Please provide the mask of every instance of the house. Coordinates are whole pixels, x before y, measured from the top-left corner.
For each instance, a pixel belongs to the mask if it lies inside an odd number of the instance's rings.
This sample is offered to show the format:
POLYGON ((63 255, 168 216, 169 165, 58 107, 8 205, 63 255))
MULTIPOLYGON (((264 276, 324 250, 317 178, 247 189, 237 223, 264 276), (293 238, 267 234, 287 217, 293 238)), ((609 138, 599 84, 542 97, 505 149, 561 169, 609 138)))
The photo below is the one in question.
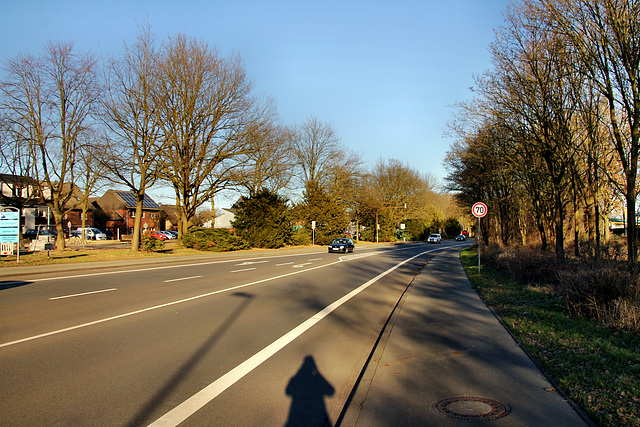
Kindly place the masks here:
MULTIPOLYGON (((130 191, 123 191, 110 189, 106 191, 104 195, 92 203, 101 211, 95 213, 95 223, 98 228, 113 232, 114 236, 118 236, 126 234, 133 234, 136 210, 136 197, 134 193, 130 191)), ((160 206, 149 196, 146 193, 144 196, 141 217, 141 225, 143 229, 149 229, 156 230, 160 229, 160 206)))
POLYGON ((177 207, 174 205, 159 204, 160 208, 161 226, 161 230, 178 230, 178 220, 177 207), (162 223, 164 223, 164 228, 162 228, 162 223))
MULTIPOLYGON (((0 209, 6 207, 14 207, 21 210, 21 226, 23 234, 26 230, 49 225, 54 225, 55 221, 49 208, 40 195, 49 196, 48 189, 39 184, 37 180, 24 176, 0 174, 0 209)), ((78 187, 73 186, 71 199, 66 204, 64 209, 68 211, 63 218, 63 226, 68 229, 80 226, 82 222, 82 210, 80 205, 83 195, 78 187)), ((92 223, 91 206, 87 212, 87 224, 92 223)), ((71 188, 71 184, 64 184, 67 190, 71 188)))
POLYGON ((232 208, 219 208, 215 210, 216 217, 212 228, 232 228, 232 223, 235 218, 235 214, 236 210, 232 208))

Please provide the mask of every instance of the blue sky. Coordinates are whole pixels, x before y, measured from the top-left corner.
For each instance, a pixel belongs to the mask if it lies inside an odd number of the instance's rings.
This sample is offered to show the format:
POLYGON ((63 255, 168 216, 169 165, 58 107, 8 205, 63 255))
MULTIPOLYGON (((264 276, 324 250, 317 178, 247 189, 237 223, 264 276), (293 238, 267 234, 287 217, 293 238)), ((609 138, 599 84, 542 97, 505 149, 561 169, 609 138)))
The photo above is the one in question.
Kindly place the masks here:
POLYGON ((140 22, 148 20, 160 41, 181 32, 217 47, 225 55, 236 53, 242 57, 257 94, 272 96, 277 103, 283 123, 297 126, 313 116, 334 126, 346 147, 362 154, 368 164, 373 165, 377 159, 397 158, 422 172, 429 172, 441 181, 446 174, 442 162, 452 140, 444 136, 456 102, 470 99, 473 76, 491 68, 489 49, 496 28, 502 24, 509 0, 405 0, 381 1, 269 0, 174 1, 158 0, 97 1, 91 0, 65 1, 0 0, 0 58, 2 62, 20 53, 39 54, 47 41, 72 41, 80 50, 89 50, 106 57, 119 54, 124 42, 134 42, 140 22))

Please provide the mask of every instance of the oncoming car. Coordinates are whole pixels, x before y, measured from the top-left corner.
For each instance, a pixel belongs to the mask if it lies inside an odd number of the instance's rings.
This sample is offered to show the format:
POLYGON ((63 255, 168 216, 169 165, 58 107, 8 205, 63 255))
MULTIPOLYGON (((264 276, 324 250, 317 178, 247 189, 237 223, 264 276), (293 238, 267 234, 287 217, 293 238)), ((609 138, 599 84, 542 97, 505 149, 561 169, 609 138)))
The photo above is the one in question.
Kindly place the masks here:
POLYGON ((340 238, 334 240, 328 247, 328 253, 337 252, 341 252, 345 253, 349 252, 353 252, 355 247, 354 243, 351 239, 345 238, 340 238))
POLYGON ((456 241, 466 241, 466 236, 463 234, 461 234, 456 237, 456 241))
POLYGON ((430 235, 427 240, 427 243, 441 243, 441 235, 436 233, 430 235))

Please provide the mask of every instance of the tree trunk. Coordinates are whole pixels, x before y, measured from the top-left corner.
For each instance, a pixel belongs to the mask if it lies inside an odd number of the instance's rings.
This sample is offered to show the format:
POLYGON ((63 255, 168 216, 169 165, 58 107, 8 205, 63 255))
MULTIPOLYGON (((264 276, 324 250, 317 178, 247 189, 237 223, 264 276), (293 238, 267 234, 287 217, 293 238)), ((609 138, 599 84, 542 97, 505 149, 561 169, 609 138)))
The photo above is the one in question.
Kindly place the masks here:
POLYGON ((636 268, 635 267, 637 260, 638 249, 637 236, 636 217, 635 206, 636 201, 635 192, 635 178, 633 184, 629 183, 627 188, 632 190, 627 192, 626 199, 627 205, 626 209, 627 217, 627 234, 628 256, 628 264, 630 269, 636 268))
POLYGON ((136 197, 136 206, 134 222, 134 229, 133 233, 132 240, 131 252, 138 252, 140 247, 141 233, 141 220, 143 207, 144 193, 143 193, 142 197, 136 197))
POLYGON ((555 238, 556 242, 555 246, 556 258, 561 261, 565 261, 564 240, 564 224, 565 214, 562 199, 561 193, 557 187, 555 193, 556 212, 555 229, 555 238))

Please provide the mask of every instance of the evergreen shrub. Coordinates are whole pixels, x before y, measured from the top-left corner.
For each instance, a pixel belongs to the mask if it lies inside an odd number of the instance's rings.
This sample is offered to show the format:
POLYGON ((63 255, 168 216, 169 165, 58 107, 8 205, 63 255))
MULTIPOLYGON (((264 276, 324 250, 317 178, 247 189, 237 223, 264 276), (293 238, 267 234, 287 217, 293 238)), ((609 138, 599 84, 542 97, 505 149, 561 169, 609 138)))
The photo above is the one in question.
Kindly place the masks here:
POLYGON ((228 229, 214 229, 196 228, 182 235, 181 240, 185 247, 204 251, 219 252, 232 251, 252 248, 248 243, 228 229))

